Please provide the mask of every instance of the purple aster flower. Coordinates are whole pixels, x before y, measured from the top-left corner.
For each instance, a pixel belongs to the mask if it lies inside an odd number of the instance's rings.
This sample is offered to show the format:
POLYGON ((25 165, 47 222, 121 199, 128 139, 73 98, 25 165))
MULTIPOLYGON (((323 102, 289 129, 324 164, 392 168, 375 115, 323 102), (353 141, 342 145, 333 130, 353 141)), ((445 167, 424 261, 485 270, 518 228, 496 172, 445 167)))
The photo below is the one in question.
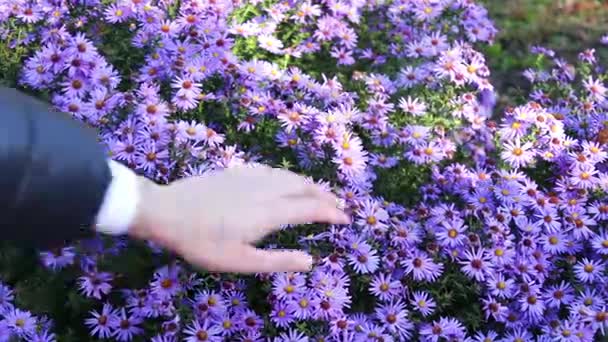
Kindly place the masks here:
POLYGON ((290 329, 288 332, 284 332, 280 333, 278 337, 275 338, 273 342, 307 342, 310 340, 309 339, 304 333, 293 330, 290 329))
POLYGON ((532 149, 532 144, 528 142, 522 145, 518 139, 513 142, 504 142, 504 150, 501 154, 502 158, 513 167, 517 168, 521 167, 526 166, 531 162, 535 155, 532 149))
POLYGON ((13 302, 14 298, 14 294, 11 288, 8 286, 0 283, 0 314, 4 315, 5 313, 14 309, 13 302))
POLYGON ((529 341, 533 340, 533 336, 527 329, 523 328, 515 328, 506 334, 503 340, 508 341, 529 341))
POLYGON ((137 326, 143 323, 143 319, 137 314, 133 314, 127 315, 125 308, 122 308, 117 314, 117 325, 112 337, 116 338, 120 341, 131 341, 134 337, 143 333, 143 329, 137 326))
POLYGON ((200 318, 205 318, 209 316, 214 317, 221 315, 226 311, 226 305, 222 296, 218 293, 211 291, 206 290, 197 293, 195 297, 192 301, 195 311, 200 318))
POLYGON ((72 265, 74 262, 75 253, 73 247, 64 247, 59 250, 47 251, 40 253, 44 266, 54 271, 60 270, 67 266, 72 265))
POLYGON ((336 338, 345 338, 351 332, 354 325, 354 321, 348 318, 344 315, 339 315, 339 316, 332 318, 329 323, 330 331, 330 336, 336 338))
POLYGON ((431 315, 434 311, 436 307, 436 304, 432 297, 426 292, 421 291, 417 291, 412 294, 413 298, 411 300, 412 305, 413 305, 415 310, 419 311, 424 317, 431 315))
POLYGON ((289 303, 292 312, 295 318, 299 320, 304 320, 309 318, 313 316, 317 306, 321 303, 318 297, 314 295, 314 290, 305 290, 292 300, 289 303))
POLYGON ((236 311, 240 309, 244 309, 248 305, 247 300, 243 292, 238 291, 234 290, 232 290, 225 294, 226 299, 226 303, 228 308, 234 311, 236 311))
POLYGON ((486 285, 487 285, 491 295, 500 298, 510 298, 514 295, 516 290, 515 285, 515 280, 508 278, 507 279, 501 271, 496 273, 490 274, 486 280, 486 285))
POLYGON ((234 315, 227 312, 222 315, 216 318, 212 318, 212 322, 216 323, 220 327, 222 336, 230 336, 237 332, 238 328, 234 315))
POLYGON ((32 315, 29 311, 24 311, 15 308, 5 314, 4 320, 5 320, 8 328, 14 333, 21 337, 25 337, 35 332, 37 321, 36 317, 32 315))
POLYGON ((216 342, 220 342, 224 340, 221 336, 221 329, 216 325, 205 319, 201 325, 198 320, 194 320, 184 331, 187 336, 185 341, 190 342, 205 341, 216 342))
POLYGON ((479 249, 476 251, 464 251, 464 260, 459 263, 463 265, 462 269, 465 274, 470 277, 478 281, 484 281, 487 275, 493 272, 493 267, 487 255, 483 249, 479 249))
POLYGON ((431 258, 428 257, 427 253, 417 250, 415 250, 412 254, 407 257, 401 262, 405 269, 405 274, 411 274, 414 280, 419 281, 426 281, 433 282, 443 273, 443 265, 434 263, 431 258))
POLYGON ((498 322, 503 322, 508 319, 509 309, 504 305, 502 303, 491 297, 482 300, 484 313, 485 313, 485 318, 488 319, 491 317, 498 322))
POLYGON ((106 272, 91 272, 79 278, 80 282, 79 287, 81 291, 85 296, 94 298, 101 299, 102 295, 107 295, 111 291, 112 287, 111 282, 113 278, 111 274, 106 272))
POLYGON ((380 258, 375 250, 370 247, 365 246, 360 248, 356 251, 348 255, 349 262, 356 272, 360 274, 374 273, 379 267, 380 258))
POLYGON ((603 273, 605 268, 605 264, 603 262, 586 258, 584 258, 574 266, 574 271, 576 276, 581 282, 588 283, 592 283, 596 281, 600 281, 603 277, 603 273))
POLYGON ((379 274, 374 277, 370 285, 370 292, 375 296, 382 301, 389 301, 395 297, 399 295, 403 288, 401 283, 397 280, 393 280, 390 275, 383 274, 379 274))
POLYGON ((56 335, 46 329, 42 329, 42 330, 36 332, 30 336, 29 335, 28 341, 35 342, 55 342, 56 340, 56 335))
POLYGON ((262 342, 267 341, 262 338, 262 337, 260 332, 254 331, 247 331, 243 333, 242 333, 237 340, 237 341, 242 342, 262 342))
POLYGON ((305 280, 302 275, 296 274, 278 274, 275 278, 273 282, 273 292, 277 297, 279 299, 293 299, 299 295, 305 288, 305 280))
POLYGON ((154 275, 154 278, 151 284, 151 292, 163 299, 168 299, 176 295, 181 290, 181 286, 179 278, 180 272, 180 267, 176 265, 166 265, 156 271, 154 275))
POLYGON ((605 230, 603 230, 593 238, 591 243, 593 248, 596 252, 597 253, 603 255, 608 255, 608 232, 605 230))
POLYGON ((521 296, 519 300, 520 306, 521 304, 521 309, 532 322, 538 322, 542 317, 544 313, 546 307, 544 302, 541 296, 540 288, 533 286, 534 287, 529 287, 529 291, 521 296))
POLYGON ((105 339, 110 338, 113 334, 114 329, 118 328, 120 320, 117 311, 109 304, 107 303, 103 305, 101 314, 95 311, 91 311, 90 313, 93 317, 85 319, 85 324, 91 329, 90 333, 93 337, 97 336, 98 338, 105 339))
POLYGON ((178 342, 178 341, 177 337, 168 335, 157 334, 159 335, 155 335, 150 341, 151 342, 178 342))
POLYGON ((448 326, 448 322, 443 317, 439 321, 435 321, 429 324, 423 324, 419 331, 422 341, 429 342, 437 342, 441 339, 446 339, 449 332, 450 327, 448 326))
POLYGON ((264 326, 264 322, 256 313, 249 309, 244 309, 238 316, 238 325, 241 330, 245 330, 251 332, 257 332, 264 326))
POLYGON ((398 334, 400 338, 408 340, 411 336, 414 325, 408 319, 408 313, 403 302, 398 300, 391 303, 381 305, 376 308, 375 313, 376 317, 384 324, 391 333, 398 334))
POLYGON ((491 330, 486 333, 481 332, 477 332, 473 338, 471 342, 498 342, 499 340, 499 336, 497 332, 491 330))
POLYGON ((285 328, 289 326, 295 319, 294 315, 293 306, 288 305, 285 301, 278 301, 274 303, 272 312, 270 314, 270 318, 273 323, 278 327, 285 328))
POLYGON ((464 234, 468 227, 464 223, 464 221, 459 218, 455 218, 451 220, 444 221, 441 228, 437 231, 436 236, 439 242, 444 246, 453 248, 457 247, 464 246, 466 239, 466 235, 464 234))

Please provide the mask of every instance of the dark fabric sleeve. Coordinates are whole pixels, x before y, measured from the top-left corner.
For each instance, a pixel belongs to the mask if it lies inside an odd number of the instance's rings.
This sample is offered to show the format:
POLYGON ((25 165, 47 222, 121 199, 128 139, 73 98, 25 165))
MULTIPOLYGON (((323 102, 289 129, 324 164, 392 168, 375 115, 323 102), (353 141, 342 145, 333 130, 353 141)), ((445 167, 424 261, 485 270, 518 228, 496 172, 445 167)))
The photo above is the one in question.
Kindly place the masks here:
POLYGON ((15 89, 0 87, 0 167, 2 171, 0 178, 0 239, 36 248, 53 248, 92 235, 94 222, 112 178, 104 151, 97 139, 94 131, 66 114, 53 111, 50 106, 15 89))

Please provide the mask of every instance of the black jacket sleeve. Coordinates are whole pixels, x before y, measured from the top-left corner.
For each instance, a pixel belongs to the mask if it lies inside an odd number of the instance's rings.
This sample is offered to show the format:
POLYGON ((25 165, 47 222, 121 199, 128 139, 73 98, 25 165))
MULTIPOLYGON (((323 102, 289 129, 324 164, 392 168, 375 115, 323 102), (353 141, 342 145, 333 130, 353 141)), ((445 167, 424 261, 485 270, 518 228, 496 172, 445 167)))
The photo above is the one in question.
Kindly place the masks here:
POLYGON ((2 171, 0 178, 0 239, 38 248, 53 248, 93 234, 93 225, 112 177, 104 151, 97 139, 94 131, 66 114, 53 111, 51 107, 38 100, 15 89, 0 87, 0 167, 2 171))

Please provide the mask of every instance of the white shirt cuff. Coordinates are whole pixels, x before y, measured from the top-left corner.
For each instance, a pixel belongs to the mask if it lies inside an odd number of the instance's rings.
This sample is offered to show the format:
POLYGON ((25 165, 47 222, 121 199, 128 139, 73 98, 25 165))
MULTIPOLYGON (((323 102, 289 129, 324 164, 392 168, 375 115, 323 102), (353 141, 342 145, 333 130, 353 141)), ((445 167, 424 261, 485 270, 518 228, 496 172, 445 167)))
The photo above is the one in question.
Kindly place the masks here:
POLYGON ((112 180, 106 191, 104 199, 96 220, 96 230, 102 233, 112 235, 123 235, 127 233, 136 216, 136 212, 139 200, 137 174, 127 167, 113 160, 108 160, 112 175, 112 180))

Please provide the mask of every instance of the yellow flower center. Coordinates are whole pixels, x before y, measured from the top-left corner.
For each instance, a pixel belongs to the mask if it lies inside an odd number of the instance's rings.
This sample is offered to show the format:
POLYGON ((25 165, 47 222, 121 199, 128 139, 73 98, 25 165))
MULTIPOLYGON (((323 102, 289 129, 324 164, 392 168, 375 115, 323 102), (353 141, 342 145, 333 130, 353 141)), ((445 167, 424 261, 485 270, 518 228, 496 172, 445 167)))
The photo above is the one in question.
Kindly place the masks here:
POLYGON ((377 223, 377 219, 373 216, 371 216, 367 218, 367 223, 370 225, 375 225, 377 223))

